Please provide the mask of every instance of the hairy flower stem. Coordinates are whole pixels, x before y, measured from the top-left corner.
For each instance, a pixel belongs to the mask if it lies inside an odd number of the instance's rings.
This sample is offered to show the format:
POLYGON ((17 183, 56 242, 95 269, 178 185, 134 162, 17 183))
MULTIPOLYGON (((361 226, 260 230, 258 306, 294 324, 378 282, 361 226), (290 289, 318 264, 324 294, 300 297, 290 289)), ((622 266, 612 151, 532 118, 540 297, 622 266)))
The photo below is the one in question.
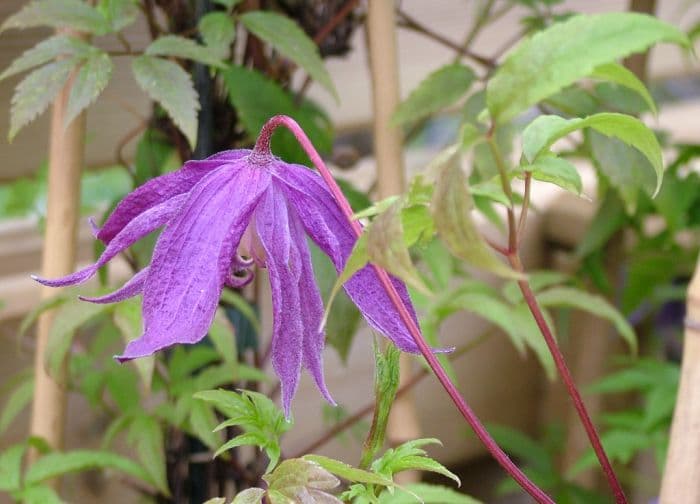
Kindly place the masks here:
MULTIPOLYGON (((498 445, 462 397, 431 350, 409 313, 385 270, 373 264, 374 271, 426 361, 464 418, 487 449, 497 461, 519 485, 540 504, 554 504, 553 500, 524 474, 498 445)), ((273 116, 263 127, 255 146, 254 152, 260 155, 269 155, 271 135, 277 127, 283 126, 292 132, 326 183, 357 237, 363 235, 360 223, 353 219, 353 212, 348 202, 326 166, 308 138, 299 125, 288 116, 273 116)))
MULTIPOLYGON (((552 333, 544 318, 542 311, 527 280, 519 280, 518 285, 552 356, 559 373, 573 402, 578 415, 601 466, 615 498, 616 504, 627 504, 626 498, 610 462, 568 367, 552 333)), ((509 234, 508 239, 508 248, 493 247, 506 256, 514 270, 524 273, 524 268, 519 256, 519 249, 528 209, 530 196, 531 176, 527 173, 525 181, 525 193, 520 218, 517 225, 513 208, 512 190, 506 166, 494 137, 494 129, 493 125, 487 136, 488 144, 499 171, 502 187, 510 202, 510 206, 507 209, 509 234)))

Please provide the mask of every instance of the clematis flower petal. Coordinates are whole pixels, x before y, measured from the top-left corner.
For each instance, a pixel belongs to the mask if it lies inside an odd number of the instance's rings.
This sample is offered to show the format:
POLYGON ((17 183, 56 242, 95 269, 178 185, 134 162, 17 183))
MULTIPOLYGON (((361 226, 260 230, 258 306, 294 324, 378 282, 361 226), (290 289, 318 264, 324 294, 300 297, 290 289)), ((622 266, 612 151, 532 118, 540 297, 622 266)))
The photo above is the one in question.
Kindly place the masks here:
POLYGON ((231 150, 219 153, 203 160, 195 160, 187 161, 181 169, 155 178, 140 186, 128 195, 118 204, 96 236, 105 243, 109 243, 129 222, 145 211, 173 197, 187 192, 208 173, 228 162, 234 161, 248 154, 249 150, 231 150))
POLYGON ((117 290, 108 294, 98 297, 91 297, 79 296, 79 299, 88 302, 99 304, 113 303, 125 300, 135 296, 141 293, 150 267, 147 267, 138 272, 121 287, 117 290))
MULTIPOLYGON (((284 182, 283 187, 287 197, 296 210, 306 231, 314 241, 331 259, 337 271, 342 271, 355 243, 356 238, 337 204, 321 178, 317 173, 298 165, 283 165, 272 174, 284 182)), ((391 301, 379 282, 376 274, 369 265, 354 274, 345 284, 344 288, 348 295, 358 307, 365 318, 372 327, 393 341, 401 350, 418 354, 418 349, 391 301)), ((392 282, 417 325, 417 318, 405 286, 402 282, 392 277, 392 282)))
POLYGON ((111 240, 97 262, 68 276, 56 279, 48 279, 32 276, 38 282, 51 287, 58 287, 83 283, 92 277, 100 267, 104 266, 107 262, 141 238, 167 223, 179 209, 187 195, 179 195, 150 208, 139 215, 122 228, 118 234, 111 240))
POLYGON ((321 355, 325 338, 319 327, 323 312, 322 300, 314 279, 310 256, 303 228, 294 210, 289 207, 284 195, 273 182, 261 201, 257 211, 255 223, 260 241, 265 251, 272 292, 273 311, 272 364, 281 382, 282 403, 285 415, 289 416, 292 399, 297 389, 302 366, 309 370, 322 394, 329 402, 334 403, 324 382, 321 355))
POLYGON ((240 160, 222 166, 208 174, 192 188, 178 215, 169 223, 157 242, 144 288, 143 306, 144 334, 139 338, 130 342, 118 360, 123 361, 148 355, 177 343, 195 343, 205 336, 211 324, 225 279, 230 273, 231 259, 259 199, 269 185, 270 177, 267 171, 252 167, 240 160))

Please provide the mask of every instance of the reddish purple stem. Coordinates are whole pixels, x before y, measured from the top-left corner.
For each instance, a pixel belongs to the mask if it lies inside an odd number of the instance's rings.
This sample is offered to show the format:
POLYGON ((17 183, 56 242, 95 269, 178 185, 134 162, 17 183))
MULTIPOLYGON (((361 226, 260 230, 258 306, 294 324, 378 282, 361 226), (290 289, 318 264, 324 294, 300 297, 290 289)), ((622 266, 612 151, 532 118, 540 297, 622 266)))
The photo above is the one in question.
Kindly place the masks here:
MULTIPOLYGON (((495 459, 518 484, 540 504, 554 504, 553 500, 524 474, 498 445, 462 397, 429 347, 392 284, 386 271, 372 263, 373 268, 386 292, 430 367, 462 415, 480 440, 495 459)), ((352 218, 353 212, 348 202, 323 161, 302 129, 292 118, 280 115, 272 117, 263 127, 255 147, 256 152, 266 152, 270 150, 271 135, 277 127, 283 126, 292 132, 326 183, 357 237, 361 237, 362 229, 359 223, 352 218)))

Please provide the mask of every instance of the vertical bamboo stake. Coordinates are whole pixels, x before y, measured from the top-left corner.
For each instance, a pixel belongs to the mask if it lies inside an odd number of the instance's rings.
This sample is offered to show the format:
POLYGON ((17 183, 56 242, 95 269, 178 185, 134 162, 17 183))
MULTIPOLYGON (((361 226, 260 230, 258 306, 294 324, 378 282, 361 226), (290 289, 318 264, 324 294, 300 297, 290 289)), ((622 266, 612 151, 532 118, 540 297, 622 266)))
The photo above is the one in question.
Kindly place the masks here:
MULTIPOLYGON (((403 138, 400 128, 392 126, 390 120, 393 112, 400 101, 398 66, 396 39, 394 2, 390 0, 369 0, 367 22, 369 50, 373 97, 373 120, 374 154, 376 159, 379 195, 382 198, 401 193, 404 188, 403 138)), ((398 444, 408 440, 418 438, 421 431, 413 396, 409 393, 395 400, 389 419, 387 429, 387 438, 391 444, 398 444)), ((411 357, 403 354, 400 361, 400 387, 410 378, 411 357)), ((417 479, 417 474, 409 475, 405 482, 417 479)))
MULTIPOLYGON (((80 203, 80 175, 84 160, 85 112, 79 114, 68 126, 64 126, 66 107, 73 79, 71 78, 57 97, 53 105, 50 132, 47 210, 41 274, 46 278, 60 277, 73 272, 76 253, 76 234, 80 203)), ((44 438, 53 448, 60 449, 63 443, 65 416, 65 389, 61 377, 52 377, 47 374, 45 364, 47 341, 53 317, 48 311, 40 317, 38 322, 35 361, 35 387, 33 399, 30 431, 32 436, 44 438)), ((43 287, 40 296, 46 298, 56 294, 55 289, 43 287)))
POLYGON ((700 402, 697 398, 700 391, 700 258, 687 291, 687 303, 680 385, 670 435, 670 442, 662 481, 660 503, 665 504, 696 503, 700 502, 700 402))

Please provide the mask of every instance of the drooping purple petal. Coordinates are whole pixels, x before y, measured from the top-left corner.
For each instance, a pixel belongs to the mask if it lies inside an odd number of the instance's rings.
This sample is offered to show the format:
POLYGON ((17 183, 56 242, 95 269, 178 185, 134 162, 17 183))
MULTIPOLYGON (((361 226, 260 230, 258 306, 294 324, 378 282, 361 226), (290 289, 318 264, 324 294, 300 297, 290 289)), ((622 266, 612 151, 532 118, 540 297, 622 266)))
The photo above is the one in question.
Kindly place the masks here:
POLYGON ((167 223, 179 210, 188 195, 182 194, 174 197, 148 209, 137 216, 122 228, 118 234, 111 240, 96 263, 65 277, 54 279, 48 279, 32 276, 38 282, 51 287, 57 287, 82 283, 93 277, 97 270, 122 251, 141 238, 167 223))
POLYGON ((179 214, 166 228, 157 242, 144 288, 143 302, 144 334, 139 338, 130 342, 118 360, 123 361, 148 355, 177 343, 195 343, 205 336, 212 321, 225 279, 230 273, 231 260, 258 200, 270 183, 269 172, 240 161, 222 166, 206 176, 192 188, 179 214))
POLYGON ((292 399, 297 390, 303 361, 303 323, 301 302, 297 287, 301 273, 301 266, 297 251, 290 235, 287 203, 276 191, 272 183, 261 200, 255 215, 255 223, 260 241, 265 251, 267 267, 271 286, 273 313, 273 329, 271 353, 272 366, 280 380, 282 403, 285 416, 289 417, 292 399))
MULTIPOLYGON (((306 231, 323 252, 329 256, 338 272, 342 271, 356 241, 356 237, 331 194, 318 174, 302 166, 277 163, 272 175, 284 182, 283 187, 287 197, 298 214, 306 231)), ((348 295, 358 307, 369 324, 375 329, 393 341, 397 347, 406 352, 418 353, 419 350, 388 296, 382 287, 376 274, 369 265, 354 274, 345 284, 344 288, 348 295)), ((418 326, 417 318, 405 285, 400 281, 392 277, 392 281, 406 307, 418 326)))
POLYGON ((219 153, 203 160, 195 160, 187 161, 181 169, 152 179, 134 190, 118 204, 96 236, 105 243, 109 243, 121 230, 125 226, 138 215, 150 208, 180 194, 186 193, 206 175, 226 162, 234 161, 250 153, 250 150, 232 150, 219 153))
POLYGON ((123 285, 122 287, 115 291, 99 297, 91 297, 79 296, 79 299, 88 302, 99 304, 115 303, 135 296, 141 293, 150 267, 146 267, 138 272, 123 285))

